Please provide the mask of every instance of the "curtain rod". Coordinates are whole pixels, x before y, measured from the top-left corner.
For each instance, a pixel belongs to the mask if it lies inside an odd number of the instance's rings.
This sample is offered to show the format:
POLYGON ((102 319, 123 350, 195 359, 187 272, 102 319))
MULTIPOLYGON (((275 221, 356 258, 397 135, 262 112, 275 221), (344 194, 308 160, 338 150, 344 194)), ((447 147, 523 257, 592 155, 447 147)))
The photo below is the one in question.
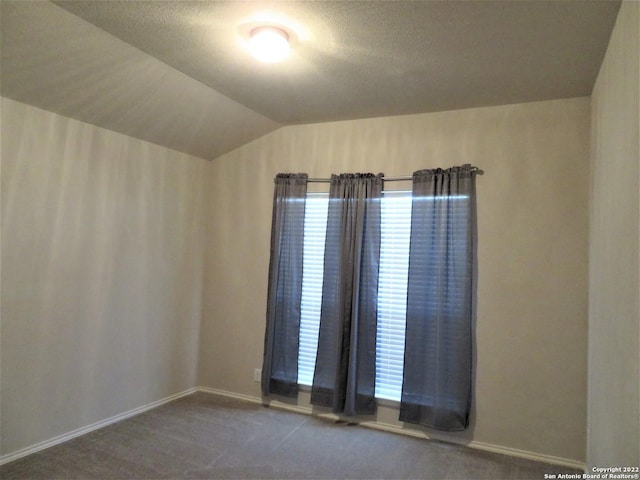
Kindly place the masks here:
MULTIPOLYGON (((408 181, 413 179, 413 175, 404 175, 406 176, 386 177, 382 177, 383 182, 394 181, 408 181)), ((306 182, 313 183, 328 183, 332 180, 329 178, 308 178, 306 182)), ((476 167, 472 167, 472 172, 482 175, 484 171, 476 167)))
MULTIPOLYGON (((405 181, 412 180, 413 176, 409 175, 408 176, 388 177, 382 177, 383 181, 405 181)), ((307 182, 312 183, 328 183, 332 180, 329 178, 309 178, 308 177, 307 182)))

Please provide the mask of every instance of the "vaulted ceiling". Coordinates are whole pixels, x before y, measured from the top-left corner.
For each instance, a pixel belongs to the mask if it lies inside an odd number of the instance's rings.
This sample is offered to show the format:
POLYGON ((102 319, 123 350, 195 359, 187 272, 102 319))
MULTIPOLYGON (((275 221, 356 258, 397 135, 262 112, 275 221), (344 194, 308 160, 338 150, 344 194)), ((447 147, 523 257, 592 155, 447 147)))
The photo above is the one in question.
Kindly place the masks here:
POLYGON ((438 111, 590 95, 621 3, 617 1, 322 1, 183 1, 79 0, 35 1, 1 0, 1 92, 3 96, 210 160, 284 125, 438 111), (263 64, 252 59, 242 45, 247 26, 264 22, 285 25, 292 35, 292 55, 280 64, 263 64))

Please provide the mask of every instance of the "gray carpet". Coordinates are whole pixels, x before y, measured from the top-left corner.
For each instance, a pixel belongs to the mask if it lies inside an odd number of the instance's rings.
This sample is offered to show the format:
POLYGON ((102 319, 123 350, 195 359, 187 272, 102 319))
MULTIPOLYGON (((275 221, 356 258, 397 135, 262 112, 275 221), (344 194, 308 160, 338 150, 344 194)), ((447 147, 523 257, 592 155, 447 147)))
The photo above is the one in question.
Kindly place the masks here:
POLYGON ((581 473, 576 470, 474 450, 468 448, 394 434, 284 411, 204 393, 197 393, 139 415, 7 464, 0 467, 0 478, 6 479, 347 479, 543 479, 545 473, 581 473))

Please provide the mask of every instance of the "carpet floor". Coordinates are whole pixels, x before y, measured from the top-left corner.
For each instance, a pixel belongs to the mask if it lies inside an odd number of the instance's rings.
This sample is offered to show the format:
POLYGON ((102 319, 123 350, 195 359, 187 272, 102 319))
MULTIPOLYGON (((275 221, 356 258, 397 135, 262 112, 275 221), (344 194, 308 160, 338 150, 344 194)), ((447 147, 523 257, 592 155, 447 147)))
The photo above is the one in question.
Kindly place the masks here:
POLYGON ((5 479, 448 479, 488 480, 543 479, 545 474, 582 473, 577 470, 475 450, 469 448, 394 434, 306 415, 288 412, 251 403, 205 393, 196 393, 141 414, 1 466, 0 478, 5 479))

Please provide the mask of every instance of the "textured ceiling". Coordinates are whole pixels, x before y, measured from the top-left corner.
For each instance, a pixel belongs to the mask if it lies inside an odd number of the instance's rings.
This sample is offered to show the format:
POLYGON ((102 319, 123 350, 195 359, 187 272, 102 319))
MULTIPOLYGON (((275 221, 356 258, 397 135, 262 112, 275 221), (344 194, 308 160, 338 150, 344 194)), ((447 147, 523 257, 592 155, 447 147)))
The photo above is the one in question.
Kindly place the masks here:
POLYGON ((4 0, 2 4, 2 95, 210 159, 282 125, 456 109, 590 95, 621 2, 617 1, 286 1, 89 1, 23 2, 4 0), (284 25, 294 36, 293 53, 284 63, 271 65, 255 62, 241 46, 247 27, 263 20, 284 25))
POLYGON ((4 0, 0 3, 1 65, 1 92, 4 96, 76 119, 206 159, 214 158, 277 128, 279 124, 225 96, 49 2, 22 1, 10 2, 4 0))

